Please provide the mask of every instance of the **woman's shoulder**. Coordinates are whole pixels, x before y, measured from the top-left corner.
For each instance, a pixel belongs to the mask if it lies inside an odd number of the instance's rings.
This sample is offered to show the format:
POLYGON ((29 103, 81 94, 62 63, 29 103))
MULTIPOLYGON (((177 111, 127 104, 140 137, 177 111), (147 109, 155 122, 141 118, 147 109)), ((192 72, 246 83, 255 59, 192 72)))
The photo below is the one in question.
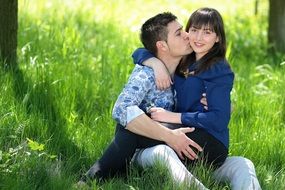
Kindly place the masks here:
POLYGON ((210 66, 210 70, 216 71, 220 71, 227 70, 232 72, 230 65, 226 59, 219 59, 221 60, 217 60, 216 63, 213 64, 211 68, 210 66))
POLYGON ((206 79, 217 78, 225 76, 234 76, 234 74, 227 60, 223 59, 224 60, 219 60, 214 63, 210 68, 203 72, 199 74, 199 77, 206 79))

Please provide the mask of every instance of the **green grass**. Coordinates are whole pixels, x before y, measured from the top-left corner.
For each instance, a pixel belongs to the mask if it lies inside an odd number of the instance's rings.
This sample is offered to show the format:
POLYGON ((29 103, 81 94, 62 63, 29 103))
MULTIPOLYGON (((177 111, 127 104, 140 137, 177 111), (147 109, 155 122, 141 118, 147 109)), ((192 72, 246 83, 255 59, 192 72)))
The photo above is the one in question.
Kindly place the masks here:
MULTIPOLYGON (((0 189, 71 189, 78 179, 102 153, 113 137, 115 123, 110 116, 114 102, 133 68, 131 53, 137 47, 141 46, 138 37, 139 29, 144 20, 157 13, 168 10, 176 14, 184 24, 192 11, 202 6, 211 6, 221 11, 225 22, 229 48, 228 54, 230 62, 236 75, 232 99, 234 109, 230 126, 231 143, 230 148, 230 155, 243 155, 254 162, 259 180, 263 189, 285 189, 285 145, 284 141, 285 129, 285 100, 284 96, 285 74, 284 55, 268 55, 267 50, 267 14, 268 4, 265 0, 260 2, 258 15, 254 15, 254 0, 245 8, 246 1, 196 1, 191 3, 187 1, 141 1, 114 0, 86 1, 43 1, 28 0, 19 2, 18 70, 9 72, 0 69, 0 189)), ((96 189, 183 189, 172 182, 163 168, 159 166, 142 172, 132 167, 127 179, 115 178, 103 184, 93 182, 92 187, 96 189)), ((216 184, 208 171, 201 166, 197 166, 193 171, 210 189, 229 189, 228 184, 216 184)))

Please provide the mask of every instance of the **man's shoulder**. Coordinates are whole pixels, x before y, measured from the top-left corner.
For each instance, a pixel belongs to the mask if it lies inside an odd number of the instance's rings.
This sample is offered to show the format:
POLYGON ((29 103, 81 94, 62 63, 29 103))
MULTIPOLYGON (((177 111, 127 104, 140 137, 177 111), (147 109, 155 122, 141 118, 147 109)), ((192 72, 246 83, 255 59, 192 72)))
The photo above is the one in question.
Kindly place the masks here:
POLYGON ((137 77, 136 78, 138 77, 143 79, 154 80, 154 72, 152 68, 146 66, 136 65, 133 70, 133 74, 132 72, 133 77, 137 77))
POLYGON ((125 88, 135 89, 143 87, 144 88, 151 89, 155 87, 155 82, 154 73, 151 68, 148 68, 145 66, 136 65, 133 70, 130 76, 129 77, 128 81, 125 86, 125 88))

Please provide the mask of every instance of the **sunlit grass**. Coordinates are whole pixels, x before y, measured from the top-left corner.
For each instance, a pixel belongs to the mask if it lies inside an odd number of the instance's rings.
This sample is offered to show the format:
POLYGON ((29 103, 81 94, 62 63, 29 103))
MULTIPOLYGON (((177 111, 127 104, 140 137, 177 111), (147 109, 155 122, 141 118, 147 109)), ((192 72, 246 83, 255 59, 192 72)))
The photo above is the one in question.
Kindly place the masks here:
MULTIPOLYGON (((184 24, 193 10, 203 6, 210 6, 219 10, 224 18, 228 38, 229 52, 228 56, 233 69, 236 74, 234 89, 232 94, 233 112, 230 128, 231 138, 230 155, 244 155, 253 161, 263 189, 285 189, 285 173, 284 169, 285 155, 284 149, 285 105, 284 90, 285 82, 285 65, 279 65, 285 58, 281 56, 277 58, 267 54, 266 47, 268 1, 260 0, 258 15, 254 15, 254 1, 198 1, 141 1, 112 0, 88 1, 46 1, 24 0, 19 2, 19 12, 18 57, 20 69, 14 72, 7 72, 0 70, 0 91, 0 189, 70 189, 80 176, 100 155, 113 137, 115 123, 111 118, 112 106, 129 75, 133 67, 131 56, 132 51, 140 45, 138 34, 140 26, 147 18, 163 11, 170 11, 177 15, 184 24), (27 144, 27 138, 44 145, 44 150, 32 150, 27 144)), ((93 183, 93 188, 114 189, 184 189, 175 185, 163 176, 167 173, 157 167, 146 171, 142 174, 133 168, 128 180, 114 179, 104 184, 93 183)), ((195 171, 200 179, 212 189, 228 189, 227 185, 214 183, 208 171, 199 166, 195 171)))

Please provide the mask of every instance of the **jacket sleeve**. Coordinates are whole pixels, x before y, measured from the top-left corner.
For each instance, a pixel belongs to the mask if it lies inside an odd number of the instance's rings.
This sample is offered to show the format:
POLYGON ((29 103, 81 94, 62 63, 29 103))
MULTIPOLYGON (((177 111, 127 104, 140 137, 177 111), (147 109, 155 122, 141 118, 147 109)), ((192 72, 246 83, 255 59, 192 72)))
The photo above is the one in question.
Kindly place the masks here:
POLYGON ((133 60, 134 64, 144 65, 142 63, 146 60, 150 58, 155 57, 155 56, 146 49, 144 48, 140 48, 136 49, 132 55, 133 60))

